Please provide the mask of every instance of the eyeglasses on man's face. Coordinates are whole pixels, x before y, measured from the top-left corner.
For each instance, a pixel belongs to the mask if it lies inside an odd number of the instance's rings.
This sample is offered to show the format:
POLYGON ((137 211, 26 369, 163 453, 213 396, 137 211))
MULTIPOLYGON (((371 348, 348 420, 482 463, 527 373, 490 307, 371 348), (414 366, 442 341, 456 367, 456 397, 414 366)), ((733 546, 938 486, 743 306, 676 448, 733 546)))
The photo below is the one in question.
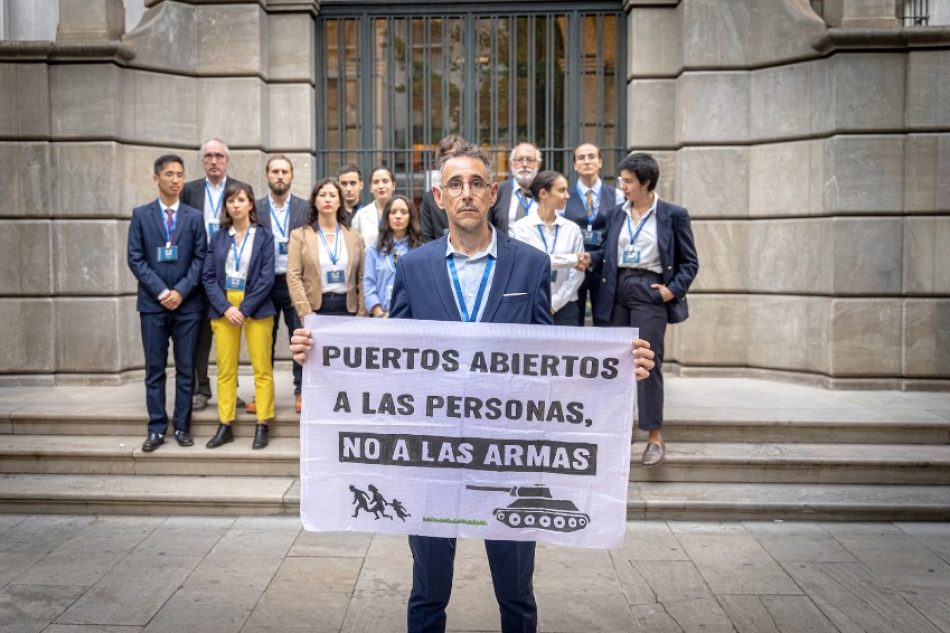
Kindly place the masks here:
POLYGON ((512 162, 515 164, 536 165, 538 162, 537 158, 532 156, 522 156, 518 157, 515 157, 512 162))
POLYGON ((448 192, 452 197, 458 197, 462 195, 465 185, 467 185, 472 196, 479 197, 485 194, 489 188, 489 184, 480 178, 474 178, 468 182, 458 179, 453 178, 448 183, 444 185, 444 190, 448 192))

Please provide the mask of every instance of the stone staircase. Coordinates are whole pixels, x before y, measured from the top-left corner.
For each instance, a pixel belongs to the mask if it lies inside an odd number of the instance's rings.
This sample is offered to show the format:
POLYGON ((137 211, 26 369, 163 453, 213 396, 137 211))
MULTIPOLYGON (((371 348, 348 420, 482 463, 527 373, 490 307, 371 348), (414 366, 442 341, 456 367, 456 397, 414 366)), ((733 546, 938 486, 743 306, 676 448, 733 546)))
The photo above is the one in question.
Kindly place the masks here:
MULTIPOLYGON (((891 392, 831 392, 816 388, 764 381, 732 379, 672 378, 668 380, 665 465, 648 470, 638 465, 643 439, 639 432, 632 447, 628 508, 629 517, 663 519, 950 520, 950 394, 891 392)), ((250 450, 254 419, 239 412, 235 442, 210 452, 202 446, 218 424, 214 409, 196 413, 192 429, 197 445, 185 449, 170 441, 153 453, 142 453, 144 402, 141 384, 118 387, 57 387, 50 389, 20 388, 0 390, 0 512, 251 514, 297 513, 299 506, 299 425, 288 398, 279 403, 270 445, 263 451, 250 450)), ((289 391, 278 377, 278 394, 289 391)))

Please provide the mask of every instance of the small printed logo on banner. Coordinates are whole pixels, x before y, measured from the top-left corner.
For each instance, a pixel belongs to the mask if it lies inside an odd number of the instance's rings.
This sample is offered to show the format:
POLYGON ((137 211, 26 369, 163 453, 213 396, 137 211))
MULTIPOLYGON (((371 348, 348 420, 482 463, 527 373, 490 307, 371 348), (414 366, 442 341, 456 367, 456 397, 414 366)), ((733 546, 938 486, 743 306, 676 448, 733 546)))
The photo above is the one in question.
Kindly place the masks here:
POLYGON ((541 485, 531 486, 517 486, 507 487, 467 485, 467 489, 476 491, 497 492, 506 492, 517 499, 504 508, 496 508, 493 512, 494 517, 509 528, 533 527, 562 532, 572 532, 587 527, 590 522, 589 515, 582 513, 572 501, 553 499, 549 487, 541 485))
POLYGON ((366 514, 373 513, 376 521, 385 516, 393 521, 393 516, 386 513, 385 509, 387 505, 391 506, 397 517, 405 522, 406 518, 411 516, 401 501, 395 498, 389 502, 374 485, 370 484, 368 488, 369 493, 356 487, 355 485, 350 485, 349 489, 353 494, 353 500, 352 504, 357 506, 355 511, 351 517, 358 518, 360 510, 364 510, 366 514))

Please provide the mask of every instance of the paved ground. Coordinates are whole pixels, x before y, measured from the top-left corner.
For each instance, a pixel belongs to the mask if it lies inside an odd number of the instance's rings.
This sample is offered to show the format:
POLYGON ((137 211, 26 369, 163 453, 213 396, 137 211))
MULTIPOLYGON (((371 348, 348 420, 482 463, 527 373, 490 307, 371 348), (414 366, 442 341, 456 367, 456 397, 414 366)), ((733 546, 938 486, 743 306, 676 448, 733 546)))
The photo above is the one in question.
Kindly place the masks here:
MULTIPOLYGON (((331 631, 378 633, 403 631, 411 564, 405 537, 303 532, 296 517, 251 517, 241 518, 0 515, 0 631, 65 633, 331 631)), ((950 630, 950 524, 758 523, 630 522, 623 549, 608 551, 539 546, 535 581, 543 632, 647 632, 830 633, 928 633, 950 630)), ((483 549, 478 541, 464 541, 459 548, 454 596, 449 612, 450 631, 497 631, 497 617, 483 549)))

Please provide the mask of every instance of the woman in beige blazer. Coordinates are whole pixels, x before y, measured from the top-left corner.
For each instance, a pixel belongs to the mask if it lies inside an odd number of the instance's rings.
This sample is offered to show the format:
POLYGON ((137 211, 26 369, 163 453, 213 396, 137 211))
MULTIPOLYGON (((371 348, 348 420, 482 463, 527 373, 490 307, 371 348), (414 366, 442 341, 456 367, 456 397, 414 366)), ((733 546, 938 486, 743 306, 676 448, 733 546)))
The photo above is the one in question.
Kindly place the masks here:
POLYGON ((295 310, 302 321, 306 315, 313 313, 328 315, 362 315, 366 314, 362 295, 364 251, 363 241, 358 234, 345 227, 346 212, 342 204, 343 197, 341 187, 333 180, 325 179, 314 186, 310 196, 310 213, 307 225, 291 231, 288 248, 287 284, 295 310))

